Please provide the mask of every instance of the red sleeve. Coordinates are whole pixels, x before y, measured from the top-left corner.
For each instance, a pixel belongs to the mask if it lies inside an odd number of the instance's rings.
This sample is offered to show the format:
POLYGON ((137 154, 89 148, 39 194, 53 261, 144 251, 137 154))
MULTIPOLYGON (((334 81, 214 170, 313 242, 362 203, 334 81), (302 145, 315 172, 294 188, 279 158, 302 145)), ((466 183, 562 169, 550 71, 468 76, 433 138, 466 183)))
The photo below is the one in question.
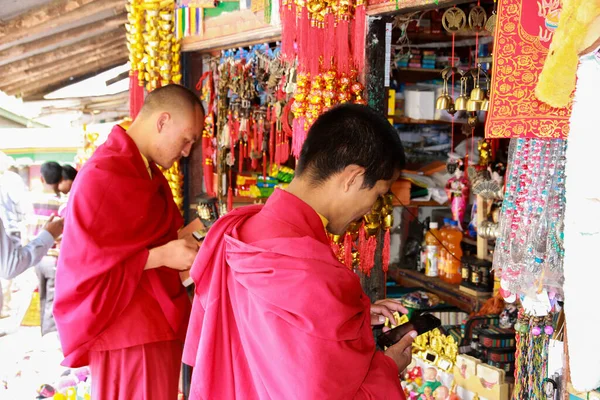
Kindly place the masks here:
POLYGON ((380 351, 376 351, 371 363, 368 373, 355 398, 357 400, 390 398, 390 396, 395 396, 399 391, 401 400, 406 400, 400 384, 400 380, 396 363, 389 357, 380 351))

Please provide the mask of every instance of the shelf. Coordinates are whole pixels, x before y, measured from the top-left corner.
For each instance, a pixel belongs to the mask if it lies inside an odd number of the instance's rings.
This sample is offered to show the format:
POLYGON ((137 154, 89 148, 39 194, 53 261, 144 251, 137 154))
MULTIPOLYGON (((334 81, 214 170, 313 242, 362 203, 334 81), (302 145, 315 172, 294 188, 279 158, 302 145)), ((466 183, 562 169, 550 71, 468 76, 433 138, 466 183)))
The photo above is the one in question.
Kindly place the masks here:
POLYGON ((439 74, 444 70, 442 69, 431 69, 421 68, 401 67, 399 68, 395 68, 399 71, 415 72, 428 73, 432 73, 439 74))
POLYGON ((449 125, 453 122, 452 121, 440 120, 433 120, 415 119, 399 116, 391 116, 389 117, 393 119, 394 123, 401 124, 417 124, 440 125, 449 125))
POLYGON ((475 296, 464 292, 459 289, 459 285, 455 285, 447 283, 438 278, 427 277, 421 273, 413 270, 395 268, 391 268, 388 276, 393 278, 398 284, 404 287, 416 287, 421 288, 437 295, 441 300, 466 312, 470 313, 478 311, 489 297, 489 295, 475 296))

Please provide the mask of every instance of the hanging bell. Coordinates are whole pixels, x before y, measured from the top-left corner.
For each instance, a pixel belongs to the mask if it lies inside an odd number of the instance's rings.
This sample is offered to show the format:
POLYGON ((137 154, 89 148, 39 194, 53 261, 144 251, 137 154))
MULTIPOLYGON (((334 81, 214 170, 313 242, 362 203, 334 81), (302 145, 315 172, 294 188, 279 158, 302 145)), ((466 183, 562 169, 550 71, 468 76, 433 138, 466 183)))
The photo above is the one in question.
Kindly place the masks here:
POLYGON ((470 96, 471 100, 482 102, 485 98, 485 91, 482 89, 477 85, 472 91, 470 96))
POLYGON ((471 99, 468 100, 467 104, 466 111, 473 112, 477 112, 481 110, 482 102, 482 101, 473 100, 472 96, 471 99))
POLYGON ((467 109, 467 105, 470 100, 466 95, 467 94, 461 94, 456 100, 454 106, 455 110, 458 111, 466 111, 467 109))
POLYGON ((485 111, 485 112, 489 111, 489 99, 486 97, 483 101, 481 105, 481 111, 485 111))
POLYGON ((452 98, 447 94, 449 93, 442 93, 438 98, 436 102, 436 109, 439 110, 448 110, 450 107, 452 103, 452 98))

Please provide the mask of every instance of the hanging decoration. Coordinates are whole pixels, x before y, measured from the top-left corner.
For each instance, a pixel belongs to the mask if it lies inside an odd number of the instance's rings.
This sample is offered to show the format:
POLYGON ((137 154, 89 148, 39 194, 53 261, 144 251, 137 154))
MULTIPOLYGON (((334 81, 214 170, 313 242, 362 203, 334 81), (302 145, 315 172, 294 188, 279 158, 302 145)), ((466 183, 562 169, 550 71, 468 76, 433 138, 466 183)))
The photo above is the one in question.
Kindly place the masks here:
POLYGON ((198 82, 197 89, 203 91, 208 109, 203 136, 204 180, 209 195, 215 195, 221 202, 222 213, 232 210, 235 203, 242 198, 259 200, 268 197, 276 187, 283 187, 291 181, 294 171, 287 165, 290 160, 290 145, 292 133, 290 111, 293 104, 291 83, 294 77, 294 68, 281 59, 279 46, 258 45, 253 47, 222 51, 221 56, 210 61, 210 68, 198 82))
POLYGON ((379 198, 373 206, 371 212, 358 221, 351 223, 343 235, 329 235, 332 249, 340 262, 344 264, 349 268, 369 276, 375 264, 375 256, 377 245, 377 238, 383 233, 382 261, 382 267, 384 272, 388 272, 390 257, 390 231, 393 225, 393 204, 392 206, 393 195, 389 194, 379 198))
POLYGON ((300 0, 282 0, 280 9, 282 17, 282 51, 284 59, 297 65, 297 74, 292 112, 294 116, 292 127, 292 145, 291 152, 294 157, 298 158, 309 128, 320 115, 335 105, 350 102, 361 104, 366 104, 363 93, 364 87, 360 80, 359 72, 364 70, 366 23, 366 0, 349 0, 329 1, 311 0, 307 2, 300 0))
POLYGON ((549 342, 554 332, 554 312, 541 316, 530 315, 523 308, 519 313, 518 319, 515 325, 516 337, 515 372, 515 384, 512 397, 513 400, 530 399, 540 400, 548 398, 544 395, 544 389, 543 384, 547 377, 548 369, 548 350, 549 342))
MULTIPOLYGON (((127 5, 128 17, 128 24, 126 24, 128 46, 131 66, 130 75, 130 114, 132 118, 136 117, 143 103, 144 93, 144 87, 149 92, 155 89, 172 83, 180 85, 182 77, 180 66, 180 44, 175 37, 174 17, 175 13, 175 0, 158 1, 140 0, 130 0, 127 5)), ((183 178, 178 161, 170 169, 166 170, 159 167, 167 179, 172 190, 174 200, 181 212, 183 205, 183 178)))
POLYGON ((567 138, 569 128, 570 105, 564 108, 554 108, 538 100, 535 95, 535 86, 547 56, 549 46, 561 12, 561 1, 545 1, 507 0, 499 2, 495 38, 495 47, 489 113, 485 129, 487 138, 514 138, 518 137, 539 138, 567 138))
POLYGON ((96 132, 89 132, 86 125, 83 125, 83 147, 80 149, 78 151, 75 159, 78 171, 93 154, 97 147, 97 141, 100 135, 96 132))
POLYGON ((507 302, 514 302, 519 295, 541 293, 544 288, 547 292, 546 298, 562 297, 564 247, 563 246, 563 233, 565 201, 565 161, 566 141, 558 139, 553 140, 537 139, 513 139, 510 146, 509 163, 510 167, 506 182, 506 191, 501 211, 499 233, 494 254, 494 268, 500 277, 501 293, 507 302))

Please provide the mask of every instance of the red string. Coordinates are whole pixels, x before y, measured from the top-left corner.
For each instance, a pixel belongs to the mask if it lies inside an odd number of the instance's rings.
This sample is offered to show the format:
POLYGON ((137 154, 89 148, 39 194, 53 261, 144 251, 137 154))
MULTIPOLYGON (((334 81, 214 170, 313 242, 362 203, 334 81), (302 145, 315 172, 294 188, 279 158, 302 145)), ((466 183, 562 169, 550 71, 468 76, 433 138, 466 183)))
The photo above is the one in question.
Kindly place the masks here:
MULTIPOLYGON (((451 133, 451 152, 455 151, 454 150, 454 141, 455 117, 456 113, 452 114, 451 133)), ((455 33, 453 33, 452 36, 452 51, 451 62, 453 69, 455 65, 455 33)), ((452 75, 452 97, 454 100, 454 92, 455 88, 454 81, 454 72, 452 75)))

